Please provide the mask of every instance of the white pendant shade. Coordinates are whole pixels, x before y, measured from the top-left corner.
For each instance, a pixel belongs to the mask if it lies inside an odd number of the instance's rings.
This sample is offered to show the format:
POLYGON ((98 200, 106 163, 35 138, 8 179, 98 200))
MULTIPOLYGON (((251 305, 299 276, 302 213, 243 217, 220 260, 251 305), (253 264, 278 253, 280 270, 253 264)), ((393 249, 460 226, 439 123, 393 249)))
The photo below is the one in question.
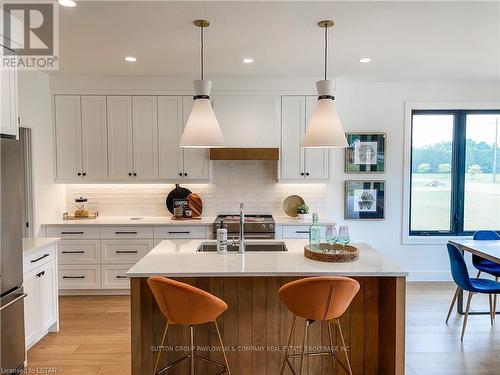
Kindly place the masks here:
MULTIPOLYGON (((180 141, 180 146, 187 148, 210 148, 225 147, 225 141, 221 130, 211 104, 210 99, 206 98, 199 98, 194 100, 193 106, 180 141)), ((200 95, 207 96, 210 94, 211 82, 204 80, 194 81, 195 95, 200 95)))
MULTIPOLYGON (((347 148, 348 145, 343 128, 335 107, 333 99, 329 98, 319 99, 308 126, 302 141, 301 147, 310 148, 347 148)), ((325 80, 316 82, 319 96, 332 96, 333 92, 333 82, 328 80, 325 80)))

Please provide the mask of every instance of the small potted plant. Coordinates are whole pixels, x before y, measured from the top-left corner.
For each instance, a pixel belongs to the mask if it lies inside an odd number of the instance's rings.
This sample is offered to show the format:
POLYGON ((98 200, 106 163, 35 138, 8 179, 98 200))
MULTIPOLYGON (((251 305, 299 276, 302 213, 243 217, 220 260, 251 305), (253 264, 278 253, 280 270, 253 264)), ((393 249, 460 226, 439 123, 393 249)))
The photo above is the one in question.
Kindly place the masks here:
POLYGON ((298 217, 300 220, 305 220, 309 215, 309 208, 306 204, 302 204, 297 207, 297 211, 298 217))

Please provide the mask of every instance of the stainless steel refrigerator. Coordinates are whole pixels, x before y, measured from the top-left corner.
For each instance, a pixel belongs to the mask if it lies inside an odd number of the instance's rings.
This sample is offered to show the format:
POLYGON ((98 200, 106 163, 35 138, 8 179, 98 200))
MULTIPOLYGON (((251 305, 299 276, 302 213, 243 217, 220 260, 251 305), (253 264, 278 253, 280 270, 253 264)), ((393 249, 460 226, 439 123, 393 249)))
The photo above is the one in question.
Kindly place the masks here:
POLYGON ((22 216, 23 210, 22 187, 22 181, 24 174, 22 145, 20 141, 13 139, 7 139, 2 136, 0 143, 1 184, 0 201, 1 216, 0 227, 0 318, 1 322, 0 331, 1 338, 0 353, 0 373, 14 373, 22 371, 25 359, 24 312, 24 299, 26 295, 23 291, 23 269, 22 236, 23 231, 22 216))

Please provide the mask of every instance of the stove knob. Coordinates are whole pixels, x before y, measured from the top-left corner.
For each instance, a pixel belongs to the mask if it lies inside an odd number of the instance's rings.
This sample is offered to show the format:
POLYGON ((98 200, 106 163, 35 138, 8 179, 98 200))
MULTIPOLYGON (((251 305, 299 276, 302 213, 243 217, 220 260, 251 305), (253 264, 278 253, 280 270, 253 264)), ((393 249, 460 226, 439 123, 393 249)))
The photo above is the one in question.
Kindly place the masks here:
POLYGON ((216 224, 216 229, 220 229, 220 224, 216 224))
POLYGON ((266 228, 265 224, 262 224, 261 227, 263 229, 265 229, 266 228))
POLYGON ((268 228, 269 226, 269 230, 270 228, 271 230, 275 227, 274 226, 273 224, 269 224, 268 228))

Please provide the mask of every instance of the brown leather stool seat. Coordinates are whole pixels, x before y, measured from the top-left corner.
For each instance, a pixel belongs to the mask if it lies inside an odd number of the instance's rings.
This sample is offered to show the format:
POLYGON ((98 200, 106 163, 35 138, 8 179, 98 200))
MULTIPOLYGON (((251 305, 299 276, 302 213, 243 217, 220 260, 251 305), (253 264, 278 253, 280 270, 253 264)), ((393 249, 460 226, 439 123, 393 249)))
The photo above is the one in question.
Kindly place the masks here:
POLYGON ((304 357, 310 355, 331 355, 334 362, 337 361, 346 372, 352 375, 352 372, 339 318, 347 309, 360 288, 359 283, 355 280, 347 277, 325 276, 320 277, 313 277, 296 280, 286 284, 280 288, 278 293, 280 297, 289 310, 294 314, 294 317, 286 351, 281 370, 281 374, 283 374, 287 363, 295 374, 289 359, 301 356, 300 374, 302 374, 304 363, 304 357), (330 350, 322 352, 306 352, 308 326, 316 321, 327 321, 330 341, 330 350), (289 354, 289 349, 295 326, 297 316, 306 319, 302 350, 300 354, 289 354), (331 323, 336 323, 339 331, 347 362, 347 368, 340 362, 338 362, 333 349, 333 340, 331 328, 331 323))
POLYGON ((153 276, 148 279, 148 284, 156 301, 160 310, 165 317, 167 321, 162 340, 161 346, 163 347, 165 342, 168 327, 172 324, 189 325, 191 337, 191 353, 179 359, 159 370, 157 370, 161 354, 160 350, 158 354, 154 370, 153 375, 165 371, 186 359, 190 359, 190 373, 194 375, 194 360, 197 359, 210 363, 221 368, 230 375, 230 371, 218 325, 216 320, 221 314, 227 310, 228 306, 224 301, 213 295, 196 287, 160 276, 153 276), (195 353, 194 342, 194 326, 211 322, 214 323, 224 358, 224 365, 200 356, 195 353))

